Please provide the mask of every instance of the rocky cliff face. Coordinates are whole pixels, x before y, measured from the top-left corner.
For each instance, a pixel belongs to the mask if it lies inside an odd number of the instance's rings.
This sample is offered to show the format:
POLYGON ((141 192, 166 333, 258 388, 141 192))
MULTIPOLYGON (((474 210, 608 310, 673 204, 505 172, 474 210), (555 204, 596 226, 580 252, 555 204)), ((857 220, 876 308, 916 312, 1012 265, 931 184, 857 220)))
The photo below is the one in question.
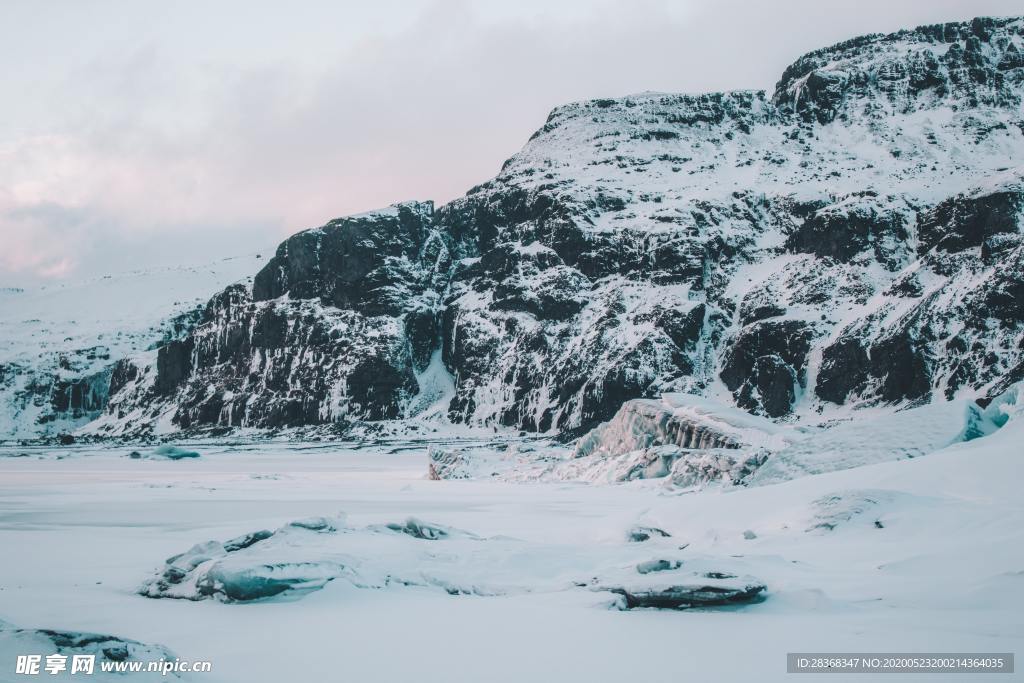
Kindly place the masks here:
POLYGON ((192 333, 135 362, 122 363, 115 370, 108 413, 93 427, 110 432, 126 424, 144 429, 159 424, 182 429, 197 427, 286 427, 402 417, 411 398, 418 392, 417 373, 425 370, 439 341, 439 290, 451 267, 447 237, 432 227, 433 207, 431 203, 407 203, 376 213, 335 220, 320 228, 301 232, 286 240, 249 286, 234 285, 210 299, 192 333))
POLYGON ((442 363, 455 386, 447 406, 451 420, 573 433, 610 417, 625 400, 673 391, 699 393, 775 419, 824 419, 850 407, 920 403, 942 398, 986 396, 1024 373, 1024 243, 1022 237, 1024 130, 1024 20, 980 19, 854 39, 804 56, 785 71, 772 96, 757 91, 694 96, 649 94, 561 106, 497 176, 444 207, 408 203, 297 234, 285 242, 251 285, 231 288, 213 298, 191 335, 115 369, 108 412, 89 429, 102 433, 222 426, 269 427, 391 418, 408 415, 428 365, 442 363))

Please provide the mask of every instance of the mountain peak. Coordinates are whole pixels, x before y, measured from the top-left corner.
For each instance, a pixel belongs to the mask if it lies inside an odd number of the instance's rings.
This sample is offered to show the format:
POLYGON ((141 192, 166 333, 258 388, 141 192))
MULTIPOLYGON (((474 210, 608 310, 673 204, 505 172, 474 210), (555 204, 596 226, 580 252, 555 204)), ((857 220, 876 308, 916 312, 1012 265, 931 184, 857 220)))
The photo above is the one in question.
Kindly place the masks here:
POLYGON ((868 34, 808 53, 789 66, 776 86, 773 101, 783 111, 796 114, 804 120, 822 123, 859 114, 875 117, 947 105, 958 107, 1015 107, 1021 104, 1020 84, 1024 81, 1024 62, 1020 51, 1024 41, 1024 18, 978 18, 965 22, 928 25, 889 34, 868 34))

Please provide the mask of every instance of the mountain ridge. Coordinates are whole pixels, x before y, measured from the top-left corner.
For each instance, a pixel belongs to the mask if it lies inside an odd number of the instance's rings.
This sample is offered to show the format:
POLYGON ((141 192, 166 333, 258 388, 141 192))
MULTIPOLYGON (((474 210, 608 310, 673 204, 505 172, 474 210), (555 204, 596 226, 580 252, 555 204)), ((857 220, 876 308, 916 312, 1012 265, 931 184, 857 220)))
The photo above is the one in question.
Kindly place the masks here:
POLYGON ((1022 324, 1021 168, 1013 161, 1024 157, 1022 19, 977 19, 851 39, 802 56, 783 72, 773 94, 751 90, 689 95, 649 93, 561 105, 496 176, 442 207, 418 201, 331 222, 287 239, 249 287, 216 294, 192 332, 158 351, 121 362, 106 412, 84 431, 110 435, 243 427, 276 428, 402 418, 418 391, 417 379, 437 352, 452 380, 451 421, 575 434, 609 418, 625 400, 672 392, 696 392, 778 420, 832 420, 852 407, 898 407, 970 394, 984 398, 1021 372, 1022 324))

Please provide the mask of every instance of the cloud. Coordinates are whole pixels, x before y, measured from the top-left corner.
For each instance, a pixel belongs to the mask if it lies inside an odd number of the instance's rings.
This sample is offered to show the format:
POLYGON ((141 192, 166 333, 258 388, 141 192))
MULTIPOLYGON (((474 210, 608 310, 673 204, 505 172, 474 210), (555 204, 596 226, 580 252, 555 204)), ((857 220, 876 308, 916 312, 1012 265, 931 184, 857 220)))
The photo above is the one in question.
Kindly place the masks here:
MULTIPOLYGON (((100 4, 87 13, 69 7, 58 17, 20 5, 22 36, 8 29, 4 66, 30 96, 12 101, 10 118, 0 126, 0 284, 94 274, 177 259, 195 261, 264 248, 296 230, 405 199, 449 200, 494 174, 543 122, 550 108, 568 101, 648 90, 683 91, 771 87, 785 65, 805 51, 860 33, 964 16, 962 7, 951 2, 859 3, 851 7, 813 2, 750 3, 669 1, 466 2, 417 0, 374 4, 310 3, 295 11, 258 3, 217 4, 215 9, 181 2, 156 18, 135 3, 100 4), (33 52, 32 26, 62 42, 66 56, 33 52), (19 59, 29 78, 14 69, 19 59)), ((976 12, 1012 5, 992 0, 976 12)))
POLYGON ((29 271, 46 278, 62 277, 72 272, 76 264, 68 253, 81 248, 88 231, 86 226, 93 221, 77 211, 48 202, 36 204, 18 204, 6 209, 0 207, 0 226, 3 226, 4 247, 0 252, 0 267, 13 272, 29 271))

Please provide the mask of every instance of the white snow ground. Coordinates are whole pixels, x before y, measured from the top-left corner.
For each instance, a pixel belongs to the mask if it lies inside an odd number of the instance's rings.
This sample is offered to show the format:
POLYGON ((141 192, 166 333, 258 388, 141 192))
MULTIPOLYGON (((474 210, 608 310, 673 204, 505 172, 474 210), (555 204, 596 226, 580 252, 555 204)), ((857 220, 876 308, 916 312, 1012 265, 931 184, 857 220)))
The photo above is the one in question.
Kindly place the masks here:
MULTIPOLYGON (((17 626, 98 632, 164 646, 183 659, 213 661, 213 671, 186 680, 219 681, 637 681, 786 680, 785 654, 792 651, 1018 652, 1024 642, 1024 497, 1020 496, 1024 419, 1012 419, 996 433, 919 457, 799 478, 774 485, 679 494, 652 480, 615 485, 426 480, 426 442, 393 442, 358 448, 351 444, 189 444, 201 458, 176 460, 125 457, 134 447, 99 446, 58 449, 5 447, 0 458, 0 619, 17 626), (448 578, 487 582, 486 566, 523 568, 494 573, 495 588, 511 577, 536 589, 495 596, 451 595, 439 587, 357 588, 344 577, 297 598, 243 604, 147 598, 135 593, 171 557, 202 541, 227 539, 310 516, 337 516, 342 511, 350 528, 404 521, 409 517, 466 530, 484 539, 460 543, 407 539, 425 559, 422 566, 395 566, 396 574, 442 569, 448 578), (764 580, 768 595, 762 603, 714 611, 611 610, 614 595, 564 580, 576 576, 584 584, 598 565, 612 578, 631 575, 636 562, 659 558, 714 564, 764 580), (636 525, 660 527, 672 536, 629 544, 625 534, 636 525)), ((0 681, 15 680, 13 640, 0 638, 0 681)), ((296 557, 318 552, 320 540, 298 541, 296 557)), ((865 676, 829 676, 826 681, 866 681, 865 676)), ((900 681, 938 680, 934 677, 903 675, 900 681)))

